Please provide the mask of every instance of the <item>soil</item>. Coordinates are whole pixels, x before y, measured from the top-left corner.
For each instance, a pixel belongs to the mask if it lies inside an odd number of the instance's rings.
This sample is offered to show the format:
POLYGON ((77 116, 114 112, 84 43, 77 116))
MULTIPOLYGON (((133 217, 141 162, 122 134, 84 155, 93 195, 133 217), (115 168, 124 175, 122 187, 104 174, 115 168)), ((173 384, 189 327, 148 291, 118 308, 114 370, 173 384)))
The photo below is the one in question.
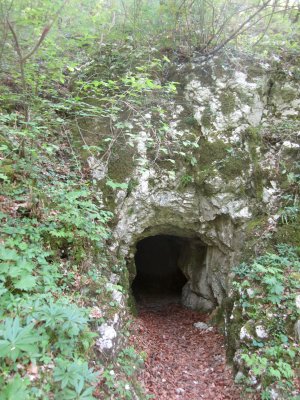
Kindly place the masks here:
POLYGON ((139 379, 146 388, 147 393, 153 395, 152 399, 161 400, 198 400, 202 399, 209 400, 242 399, 240 389, 235 385, 230 367, 226 365, 224 337, 215 327, 210 330, 200 330, 195 327, 194 322, 207 322, 208 316, 185 308, 173 301, 157 302, 152 300, 139 305, 139 311, 135 326, 134 342, 138 349, 146 353, 145 367, 141 373, 139 379))

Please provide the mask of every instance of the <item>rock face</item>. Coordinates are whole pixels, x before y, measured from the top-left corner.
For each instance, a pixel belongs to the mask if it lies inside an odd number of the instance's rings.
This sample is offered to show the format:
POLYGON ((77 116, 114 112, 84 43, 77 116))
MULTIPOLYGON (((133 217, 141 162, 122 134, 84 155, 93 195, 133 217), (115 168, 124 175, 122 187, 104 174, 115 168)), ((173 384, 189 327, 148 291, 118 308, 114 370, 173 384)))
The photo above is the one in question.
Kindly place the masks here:
MULTIPOLYGON (((195 309, 209 311, 221 304, 228 293, 229 276, 232 266, 238 262, 244 242, 247 238, 246 228, 258 208, 263 209, 271 215, 276 205, 280 191, 278 183, 280 159, 292 160, 294 152, 299 150, 297 142, 297 129, 284 130, 284 124, 297 123, 293 119, 300 112, 299 84, 292 74, 274 65, 244 60, 229 60, 216 58, 205 62, 195 56, 191 63, 178 65, 172 73, 172 79, 180 83, 178 96, 168 101, 164 100, 157 104, 164 107, 165 118, 168 122, 168 130, 164 138, 153 139, 155 123, 155 112, 151 109, 136 119, 136 135, 131 134, 130 139, 135 151, 130 172, 124 179, 130 190, 119 190, 113 205, 117 220, 115 224, 112 250, 118 257, 126 259, 132 281, 136 273, 134 258, 137 243, 146 237, 158 235, 172 235, 182 239, 186 244, 180 253, 179 266, 187 278, 187 282, 182 291, 182 300, 184 304, 195 309), (279 138, 276 133, 280 128, 282 133, 279 138)), ((94 171, 93 176, 102 180, 102 171, 94 171)), ((121 156, 119 160, 120 168, 125 168, 121 156)), ((90 160, 91 167, 95 160, 90 160)))
POLYGON ((116 306, 115 311, 110 317, 106 319, 106 322, 102 323, 98 328, 99 337, 96 342, 96 348, 100 354, 104 355, 108 359, 112 359, 116 356, 117 352, 121 349, 125 341, 122 334, 122 327, 124 326, 127 315, 125 305, 125 301, 123 293, 117 290, 116 282, 119 280, 116 274, 111 274, 110 278, 110 282, 107 283, 105 289, 111 293, 111 297, 116 306))
MULTIPOLYGON (((242 234, 241 229, 237 229, 234 224, 242 223, 249 214, 246 204, 242 201, 236 202, 228 196, 210 199, 200 196, 195 189, 191 188, 183 192, 179 192, 169 186, 169 190, 163 187, 150 187, 141 183, 133 195, 126 199, 118 214, 120 219, 115 230, 115 234, 119 239, 121 255, 126 257, 131 271, 135 274, 134 257, 136 244, 145 237, 159 235, 171 235, 187 239, 187 243, 180 256, 179 265, 189 281, 183 288, 183 303, 191 308, 207 311, 212 309, 221 302, 226 293, 228 275, 231 267, 236 261, 239 248, 239 240, 242 234), (128 213, 128 209, 133 209, 132 214, 128 213)), ((147 171, 142 178, 145 182, 150 178, 151 172, 147 171)))
MULTIPOLYGON (((300 319, 298 319, 295 324, 295 329, 294 327, 295 333, 295 337, 299 344, 300 342, 300 319)), ((297 309, 300 310, 300 294, 298 295, 297 295, 295 300, 296 306, 297 309)))

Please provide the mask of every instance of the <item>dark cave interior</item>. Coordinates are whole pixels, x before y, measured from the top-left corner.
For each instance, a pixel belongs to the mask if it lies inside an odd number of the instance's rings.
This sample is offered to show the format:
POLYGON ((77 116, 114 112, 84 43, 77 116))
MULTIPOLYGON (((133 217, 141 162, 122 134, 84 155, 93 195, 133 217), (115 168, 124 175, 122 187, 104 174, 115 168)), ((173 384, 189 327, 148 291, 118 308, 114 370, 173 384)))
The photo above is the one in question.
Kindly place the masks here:
POLYGON ((132 284, 132 289, 136 302, 142 301, 147 297, 163 298, 172 297, 176 297, 180 299, 182 289, 187 281, 187 279, 179 267, 179 260, 188 240, 180 237, 167 235, 158 235, 145 238, 137 243, 137 250, 135 256, 136 276, 132 284))

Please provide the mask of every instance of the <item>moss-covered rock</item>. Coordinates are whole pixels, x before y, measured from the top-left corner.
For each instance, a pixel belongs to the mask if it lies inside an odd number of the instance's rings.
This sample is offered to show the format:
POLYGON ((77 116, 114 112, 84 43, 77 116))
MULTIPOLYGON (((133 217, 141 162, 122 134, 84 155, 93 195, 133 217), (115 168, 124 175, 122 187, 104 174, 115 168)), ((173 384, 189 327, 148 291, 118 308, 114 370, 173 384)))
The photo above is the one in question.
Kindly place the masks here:
POLYGON ((218 139, 212 142, 210 142, 204 139, 202 139, 199 143, 199 149, 197 152, 198 162, 199 166, 206 166, 210 165, 215 161, 221 161, 225 159, 228 154, 227 150, 231 147, 230 145, 226 143, 225 144, 223 140, 218 139))
POLYGON ((249 158, 248 157, 241 154, 238 154, 234 156, 229 156, 226 158, 224 163, 221 169, 221 173, 223 177, 225 177, 230 183, 230 180, 234 179, 235 177, 242 176, 244 172, 248 170, 250 162, 249 158))
POLYGON ((213 113, 209 105, 207 105, 204 110, 201 117, 201 125, 206 128, 210 128, 212 126, 213 120, 213 113))
POLYGON ((134 153, 134 149, 126 144, 126 143, 121 141, 114 149, 114 154, 109 161, 108 166, 108 176, 113 180, 117 182, 122 183, 131 176, 131 172, 133 171, 134 167, 133 157, 134 153))
POLYGON ((236 101, 235 96, 233 93, 229 92, 225 92, 220 95, 221 109, 222 112, 225 116, 231 114, 235 109, 236 101))
POLYGON ((274 236, 274 242, 278 244, 282 243, 286 243, 290 245, 296 246, 300 246, 300 231, 299 227, 300 225, 300 215, 298 214, 295 219, 286 223, 282 223, 278 225, 277 231, 274 236))

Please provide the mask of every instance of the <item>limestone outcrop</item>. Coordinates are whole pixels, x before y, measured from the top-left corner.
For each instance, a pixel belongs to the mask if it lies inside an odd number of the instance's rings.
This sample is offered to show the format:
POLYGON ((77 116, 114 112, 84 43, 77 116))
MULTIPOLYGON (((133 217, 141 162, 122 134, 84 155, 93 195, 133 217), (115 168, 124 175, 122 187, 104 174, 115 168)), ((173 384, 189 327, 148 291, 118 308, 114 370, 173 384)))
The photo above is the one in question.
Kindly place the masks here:
MULTIPOLYGON (((165 138, 153 143, 153 132, 155 125, 155 112, 150 110, 136 119, 136 135, 131 135, 129 142, 134 149, 130 173, 122 179, 128 185, 126 190, 118 189, 112 206, 116 215, 112 250, 120 257, 126 259, 132 281, 135 274, 134 257, 137 243, 145 237, 157 235, 171 235, 187 239, 188 244, 181 255, 180 266, 188 281, 183 290, 183 303, 190 307, 206 311, 211 310, 221 303, 228 293, 230 270, 238 261, 247 239, 247 228, 258 212, 268 214, 270 230, 276 221, 275 211, 281 191, 280 184, 286 179, 298 149, 299 125, 296 118, 300 111, 299 82, 289 71, 285 71, 274 62, 269 64, 244 60, 217 58, 205 62, 195 56, 190 64, 178 64, 170 77, 179 82, 178 95, 168 101, 156 99, 157 105, 162 106, 169 125, 165 138), (162 157, 160 149, 163 145, 167 149, 162 157), (198 251, 204 246, 205 258, 198 251), (280 163, 284 161, 286 170, 282 171, 280 163)), ((101 181, 103 174, 99 173, 103 168, 98 163, 93 175, 101 181)), ((121 155, 118 160, 119 167, 124 173, 125 164, 121 155)), ((90 160, 91 167, 95 161, 90 160)))

